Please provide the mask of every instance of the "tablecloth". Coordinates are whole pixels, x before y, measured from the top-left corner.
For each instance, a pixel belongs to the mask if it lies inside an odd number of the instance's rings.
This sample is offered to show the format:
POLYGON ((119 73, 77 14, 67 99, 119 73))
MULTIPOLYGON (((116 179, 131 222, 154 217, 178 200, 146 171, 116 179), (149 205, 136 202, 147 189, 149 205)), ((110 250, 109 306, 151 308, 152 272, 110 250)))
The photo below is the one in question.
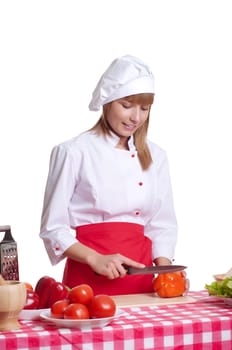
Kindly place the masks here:
POLYGON ((228 350, 232 349, 232 306, 224 303, 223 299, 208 297, 206 291, 199 292, 189 292, 190 295, 196 298, 195 302, 183 304, 157 305, 150 307, 141 307, 123 308, 123 313, 117 318, 113 320, 111 324, 103 328, 98 328, 82 331, 77 329, 57 328, 42 321, 21 321, 21 329, 13 332, 0 332, 0 350, 10 349, 55 350, 67 350, 71 349, 86 350, 141 350, 145 349, 152 350, 178 350, 182 349, 187 350, 228 350))

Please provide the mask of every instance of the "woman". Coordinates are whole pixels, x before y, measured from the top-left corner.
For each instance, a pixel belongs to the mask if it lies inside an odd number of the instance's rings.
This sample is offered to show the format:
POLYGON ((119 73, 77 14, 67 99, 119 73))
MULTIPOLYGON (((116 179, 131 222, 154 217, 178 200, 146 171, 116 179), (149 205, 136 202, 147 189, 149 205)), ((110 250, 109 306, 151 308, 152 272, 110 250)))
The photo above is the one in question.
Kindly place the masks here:
POLYGON ((95 294, 104 293, 111 295, 150 292, 152 291, 152 275, 127 275, 125 265, 141 268, 150 264, 163 265, 171 264, 173 258, 177 236, 177 226, 174 210, 167 158, 163 150, 147 139, 150 110, 154 100, 154 77, 148 66, 138 58, 128 55, 115 59, 102 76, 94 91, 89 108, 94 112, 102 108, 101 117, 93 128, 55 147, 52 151, 43 207, 40 236, 43 240, 52 265, 66 258, 63 282, 70 287, 83 283, 91 285, 95 294))

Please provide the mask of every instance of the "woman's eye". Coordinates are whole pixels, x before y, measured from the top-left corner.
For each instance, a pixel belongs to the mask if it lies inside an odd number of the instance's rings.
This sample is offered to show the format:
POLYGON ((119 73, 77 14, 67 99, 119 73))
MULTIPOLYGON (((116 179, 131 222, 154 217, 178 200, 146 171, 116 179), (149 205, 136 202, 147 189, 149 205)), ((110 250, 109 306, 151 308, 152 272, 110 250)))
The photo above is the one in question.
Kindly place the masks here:
POLYGON ((148 111, 149 110, 149 106, 141 106, 141 109, 144 111, 148 111))
POLYGON ((131 107, 131 105, 127 104, 122 104, 123 108, 126 108, 127 109, 131 107))

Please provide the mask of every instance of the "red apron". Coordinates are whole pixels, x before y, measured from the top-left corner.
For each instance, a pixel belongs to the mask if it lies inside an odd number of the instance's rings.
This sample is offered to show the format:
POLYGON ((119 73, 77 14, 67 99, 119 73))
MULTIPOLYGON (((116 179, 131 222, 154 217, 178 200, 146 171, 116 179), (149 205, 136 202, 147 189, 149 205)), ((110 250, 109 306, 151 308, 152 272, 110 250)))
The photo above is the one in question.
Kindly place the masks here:
MULTIPOLYGON (((102 254, 112 254, 119 253, 138 262, 148 265, 152 264, 152 241, 144 235, 144 227, 138 224, 119 222, 105 222, 103 223, 91 224, 80 226, 76 228, 77 237, 78 241, 102 254)), ((118 278, 111 280, 104 276, 98 275, 86 264, 80 263, 68 258, 65 266, 63 278, 63 283, 71 288, 82 283, 88 284, 92 287, 95 294, 105 294, 112 295, 123 294, 144 293, 153 292, 152 283, 153 275, 127 275, 123 278, 118 278)))

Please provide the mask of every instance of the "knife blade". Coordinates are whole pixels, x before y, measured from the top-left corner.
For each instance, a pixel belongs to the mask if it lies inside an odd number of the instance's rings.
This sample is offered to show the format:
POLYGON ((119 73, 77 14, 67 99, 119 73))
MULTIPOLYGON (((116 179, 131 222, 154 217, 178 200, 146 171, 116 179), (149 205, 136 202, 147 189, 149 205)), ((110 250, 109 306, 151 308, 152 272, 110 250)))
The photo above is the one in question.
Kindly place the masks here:
POLYGON ((127 270, 127 274, 130 275, 149 274, 155 274, 155 273, 159 274, 172 272, 176 272, 181 271, 187 268, 186 266, 180 265, 171 265, 153 266, 147 266, 144 268, 136 268, 124 265, 122 266, 127 270))

